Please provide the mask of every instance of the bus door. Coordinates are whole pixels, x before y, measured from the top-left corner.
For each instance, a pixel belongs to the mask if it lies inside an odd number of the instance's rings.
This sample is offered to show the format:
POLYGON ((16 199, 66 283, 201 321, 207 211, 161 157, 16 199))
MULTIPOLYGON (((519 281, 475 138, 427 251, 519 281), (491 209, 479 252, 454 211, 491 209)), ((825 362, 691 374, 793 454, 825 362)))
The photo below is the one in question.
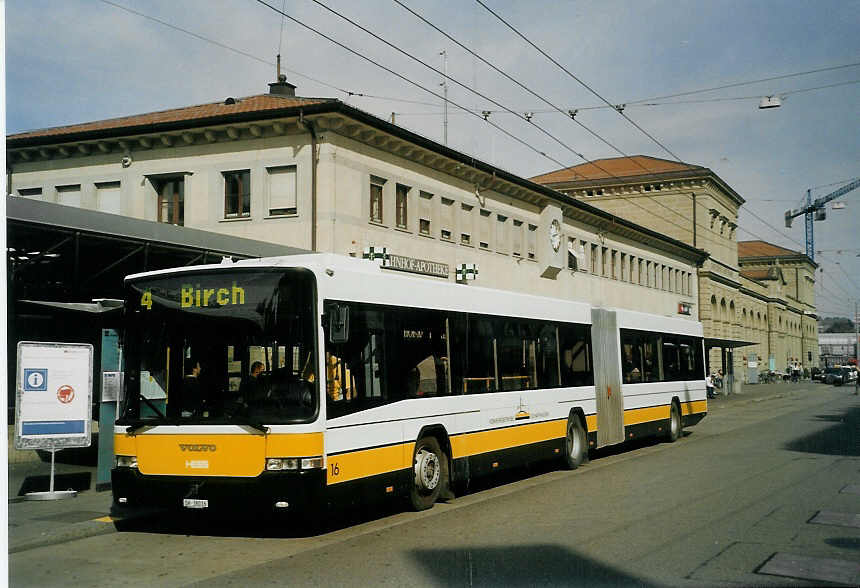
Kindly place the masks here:
POLYGON ((597 421, 597 448, 620 443, 624 441, 624 405, 621 385, 618 331, 616 313, 611 310, 592 308, 592 327, 591 331, 594 357, 594 380, 596 399, 597 421))

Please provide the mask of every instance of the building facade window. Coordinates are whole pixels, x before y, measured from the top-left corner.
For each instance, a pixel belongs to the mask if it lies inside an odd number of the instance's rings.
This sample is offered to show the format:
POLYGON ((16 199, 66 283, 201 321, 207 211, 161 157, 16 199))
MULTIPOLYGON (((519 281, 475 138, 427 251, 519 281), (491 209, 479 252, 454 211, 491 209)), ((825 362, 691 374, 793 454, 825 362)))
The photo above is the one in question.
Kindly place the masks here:
POLYGON ((269 195, 268 216, 274 216, 293 215, 297 214, 297 166, 280 166, 267 168, 267 172, 269 195))
POLYGON ((536 258, 537 229, 538 228, 536 225, 528 224, 527 241, 527 253, 528 259, 535 260, 536 258))
POLYGON ((490 249, 491 221, 491 211, 482 209, 480 211, 478 238, 479 236, 479 247, 483 249, 490 249))
POLYGON ((454 212, 454 200, 443 197, 440 200, 440 236, 442 240, 451 241, 454 230, 454 221, 455 217, 454 212))
POLYGON ((95 183, 96 192, 97 208, 99 211, 112 214, 121 214, 121 205, 120 194, 121 184, 118 182, 99 182, 95 183))
POLYGON ((224 180, 224 218, 241 218, 250 216, 250 170, 239 170, 235 171, 222 172, 224 180))
POLYGON ((513 221, 512 236, 512 255, 518 257, 522 257, 523 247, 523 221, 514 219, 513 221))
POLYGON ((43 192, 41 186, 36 188, 22 188, 17 190, 18 196, 24 197, 41 200, 43 192))
POLYGON ((460 242, 462 245, 473 246, 471 239, 473 228, 473 206, 463 203, 461 205, 461 212, 462 216, 461 227, 460 242))
POLYGON ((157 221, 160 222, 180 226, 184 226, 184 177, 180 177, 164 178, 153 181, 158 200, 157 203, 158 208, 157 221))
POLYGON ((384 222, 383 207, 383 188, 386 181, 385 179, 374 176, 370 176, 370 221, 382 224, 384 222))
POLYGON ((396 208, 396 227, 402 229, 408 229, 408 197, 411 187, 397 183, 396 188, 395 206, 396 208))
POLYGON ((420 191, 419 194, 419 233, 426 236, 432 236, 432 229, 431 225, 433 201, 434 195, 430 192, 420 191))
POLYGON ((81 187, 79 183, 75 185, 56 186, 57 198, 57 202, 64 205, 71 206, 80 207, 81 203, 81 187))
POLYGON ((500 253, 508 253, 508 217, 503 215, 496 215, 497 220, 496 227, 496 251, 500 253))

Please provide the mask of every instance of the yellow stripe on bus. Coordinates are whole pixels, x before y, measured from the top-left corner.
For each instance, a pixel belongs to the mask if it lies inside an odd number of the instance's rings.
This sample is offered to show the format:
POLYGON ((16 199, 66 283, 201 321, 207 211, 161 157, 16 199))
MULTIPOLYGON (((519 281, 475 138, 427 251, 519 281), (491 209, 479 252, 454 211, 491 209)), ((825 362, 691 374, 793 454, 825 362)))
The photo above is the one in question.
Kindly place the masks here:
POLYGON ((341 454, 328 456, 327 484, 332 485, 361 478, 407 469, 411 467, 415 443, 411 442, 391 446, 362 450, 341 454))
POLYGON ((266 457, 306 457, 321 456, 324 451, 324 439, 322 431, 315 433, 293 434, 271 434, 267 436, 266 453, 266 457))
POLYGON ((701 400, 699 401, 694 401, 682 402, 681 405, 682 415, 687 415, 707 412, 707 400, 701 400))
POLYGON ((670 405, 659 406, 637 409, 629 409, 624 411, 624 417, 623 421, 625 426, 633 425, 658 420, 665 420, 669 418, 670 414, 670 405))
POLYGON ((452 452, 454 458, 458 458, 550 440, 565 437, 566 418, 559 420, 529 424, 451 437, 452 452))

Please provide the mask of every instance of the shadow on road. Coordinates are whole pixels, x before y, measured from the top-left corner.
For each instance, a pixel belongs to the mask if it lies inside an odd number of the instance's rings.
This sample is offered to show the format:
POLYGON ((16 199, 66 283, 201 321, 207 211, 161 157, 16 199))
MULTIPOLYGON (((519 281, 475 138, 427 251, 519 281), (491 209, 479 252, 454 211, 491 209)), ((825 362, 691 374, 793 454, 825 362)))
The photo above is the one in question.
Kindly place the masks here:
POLYGON ((413 550, 409 555, 431 575, 433 584, 448 586, 522 586, 548 585, 569 586, 638 586, 647 587, 652 585, 616 569, 557 545, 547 544, 515 545, 503 547, 466 547, 455 549, 425 549, 413 550))
POLYGON ((843 414, 835 414, 815 415, 814 419, 821 421, 834 423, 833 426, 796 439, 787 444, 786 448, 793 451, 831 455, 848 456, 860 456, 860 406, 856 405, 848 408, 843 414))

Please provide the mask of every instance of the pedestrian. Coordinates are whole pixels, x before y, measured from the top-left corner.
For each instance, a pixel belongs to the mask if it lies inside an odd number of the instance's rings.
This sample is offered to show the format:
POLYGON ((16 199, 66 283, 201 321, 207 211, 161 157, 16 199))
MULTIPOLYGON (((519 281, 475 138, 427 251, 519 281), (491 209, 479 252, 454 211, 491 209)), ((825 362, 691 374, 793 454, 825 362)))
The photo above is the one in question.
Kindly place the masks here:
POLYGON ((709 373, 705 378, 707 397, 708 399, 712 399, 716 397, 714 393, 714 381, 713 376, 709 373))

